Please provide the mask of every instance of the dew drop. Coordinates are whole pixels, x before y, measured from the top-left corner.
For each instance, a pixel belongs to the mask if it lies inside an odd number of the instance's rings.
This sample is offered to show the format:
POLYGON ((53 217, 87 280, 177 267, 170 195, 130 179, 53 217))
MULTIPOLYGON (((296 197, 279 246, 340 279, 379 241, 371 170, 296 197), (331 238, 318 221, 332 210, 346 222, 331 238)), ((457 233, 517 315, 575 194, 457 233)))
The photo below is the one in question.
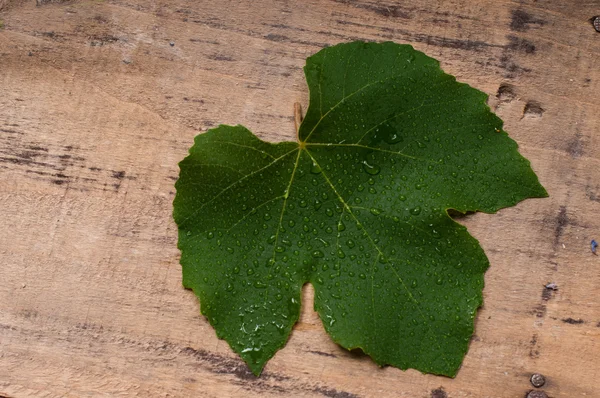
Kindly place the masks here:
POLYGON ((401 142, 403 139, 401 135, 397 132, 393 131, 395 132, 391 132, 386 138, 383 139, 389 144, 395 144, 401 142))
POLYGON ((322 202, 320 202, 317 198, 314 203, 314 206, 315 210, 319 210, 322 206, 322 202))
POLYGON ((382 210, 377 208, 371 208, 370 211, 372 214, 377 216, 381 214, 382 212, 382 210))
POLYGON ((317 163, 312 163, 312 165, 310 171, 311 173, 316 174, 320 174, 322 171, 320 167, 317 163))
POLYGON ((363 168, 367 173, 371 175, 375 175, 379 174, 380 170, 380 167, 374 164, 370 164, 366 161, 363 161, 363 168))

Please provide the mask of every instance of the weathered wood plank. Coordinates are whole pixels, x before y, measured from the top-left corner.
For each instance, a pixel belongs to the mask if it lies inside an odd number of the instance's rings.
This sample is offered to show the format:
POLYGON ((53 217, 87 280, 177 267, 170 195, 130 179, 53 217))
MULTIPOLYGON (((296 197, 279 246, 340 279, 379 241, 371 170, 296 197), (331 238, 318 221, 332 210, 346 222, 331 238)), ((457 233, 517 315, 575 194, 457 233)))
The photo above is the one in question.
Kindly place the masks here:
POLYGON ((101 2, 0 0, 0 183, 0 260, 0 396, 33 397, 117 395, 128 396, 267 396, 522 397, 532 388, 528 376, 538 371, 548 378, 543 390, 551 397, 599 396, 600 315, 598 259, 588 248, 598 229, 600 142, 594 133, 600 130, 600 37, 588 20, 600 12, 599 1, 445 2, 387 2, 341 0, 221 2, 114 0, 101 2), (255 379, 200 315, 195 296, 182 288, 175 227, 171 215, 177 167, 197 133, 222 123, 244 125, 271 142, 294 138, 293 102, 308 103, 302 68, 305 58, 324 46, 354 39, 406 42, 439 59, 445 71, 490 94, 490 106, 498 113, 552 197, 527 201, 493 215, 476 214, 460 219, 485 248, 492 266, 486 275, 485 304, 478 316, 475 335, 461 371, 452 379, 375 366, 368 357, 344 351, 329 340, 312 308, 312 287, 306 286, 302 316, 287 346, 273 358, 262 377, 255 379), (555 292, 543 287, 550 281, 560 286, 555 292))

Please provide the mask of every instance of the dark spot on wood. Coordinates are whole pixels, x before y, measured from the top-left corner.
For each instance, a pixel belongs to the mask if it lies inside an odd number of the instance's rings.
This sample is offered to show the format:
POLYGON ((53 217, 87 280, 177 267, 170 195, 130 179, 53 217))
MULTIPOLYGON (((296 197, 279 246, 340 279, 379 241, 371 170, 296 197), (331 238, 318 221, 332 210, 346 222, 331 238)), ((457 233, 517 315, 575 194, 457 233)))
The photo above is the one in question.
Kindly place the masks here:
POLYGON ((195 43, 202 43, 218 45, 220 44, 219 42, 211 40, 207 40, 201 39, 190 38, 189 41, 195 43))
POLYGON ((41 6, 46 4, 55 3, 59 4, 64 3, 68 3, 72 1, 73 0, 36 0, 36 6, 41 6))
POLYGON ((581 319, 575 319, 570 317, 568 318, 561 319, 562 322, 574 325, 581 324, 583 324, 585 321, 581 319))
POLYGON ((500 62, 498 66, 503 69, 504 69, 508 72, 503 75, 507 78, 514 78, 521 74, 525 72, 531 72, 531 69, 522 67, 518 65, 518 64, 514 62, 509 54, 503 54, 500 58, 499 62, 500 62))
POLYGON ((529 356, 532 358, 538 358, 540 354, 538 350, 537 349, 537 344, 538 338, 537 334, 535 334, 532 337, 531 341, 530 339, 530 349, 529 356))
POLYGON ((29 151, 25 151, 23 152, 14 154, 14 156, 18 157, 19 158, 30 160, 40 155, 40 154, 35 152, 29 151))
POLYGON ((112 177, 117 179, 122 180, 125 176, 125 171, 112 171, 112 177))
POLYGON ((68 145, 63 148, 67 151, 70 151, 74 149, 75 148, 71 145, 68 145))
POLYGON ((584 152, 583 149, 583 144, 581 138, 581 134, 577 133, 572 139, 568 141, 566 151, 570 154, 573 159, 576 159, 582 156, 584 152))
POLYGON ((567 211, 566 206, 560 206, 558 214, 555 219, 554 242, 554 246, 557 247, 563 234, 565 228, 569 223, 569 218, 567 215, 567 211))
POLYGON ((56 179, 51 181, 53 182, 53 183, 57 185, 62 185, 67 182, 69 181, 64 180, 60 180, 56 179))
POLYGON ((330 357, 336 358, 337 356, 335 354, 323 352, 321 351, 315 351, 309 350, 307 352, 321 356, 330 357))
POLYGON ((232 57, 226 56, 224 55, 215 54, 211 55, 208 55, 207 58, 218 61, 223 61, 230 62, 235 61, 232 57))
POLYGON ((117 42, 120 40, 118 37, 110 35, 93 35, 89 37, 89 42, 90 46, 103 46, 106 44, 112 44, 117 42))
POLYGON ((407 19, 412 19, 412 16, 408 13, 402 10, 397 6, 381 6, 370 4, 358 4, 357 7, 371 11, 377 14, 385 17, 389 17, 407 19))
POLYGON ((338 3, 354 6, 354 8, 370 11, 378 15, 385 17, 390 17, 406 19, 412 19, 412 17, 409 13, 398 6, 392 5, 380 5, 376 3, 378 2, 368 3, 356 2, 348 0, 333 0, 338 3))
POLYGON ((0 157, 0 162, 4 162, 11 163, 19 165, 34 165, 38 166, 45 167, 56 170, 62 170, 65 168, 63 167, 59 167, 55 165, 48 163, 30 160, 31 159, 18 158, 14 158, 0 157))
POLYGON ((414 40, 418 42, 422 42, 431 45, 447 48, 457 49, 462 50, 469 51, 473 51, 477 52, 489 47, 499 47, 489 43, 481 41, 465 40, 455 39, 443 37, 424 35, 420 34, 419 35, 415 35, 414 40))
POLYGON ((24 133, 17 131, 12 129, 0 128, 0 132, 2 132, 12 134, 18 134, 23 135, 24 133))
POLYGON ((547 301, 551 299, 553 295, 554 289, 543 287, 541 296, 542 300, 547 301))
POLYGON ((535 101, 528 101, 525 106, 523 112, 523 116, 534 117, 540 117, 544 114, 544 110, 539 102, 535 101))
POLYGON ((514 31, 521 31, 519 32, 527 31, 533 25, 542 26, 546 24, 545 20, 537 18, 526 12, 522 10, 517 9, 512 11, 510 26, 510 29, 514 31))
POLYGON ((97 167, 89 167, 88 169, 91 171, 97 172, 102 170, 101 168, 97 167))
POLYGON ((39 146, 32 145, 28 146, 28 148, 34 151, 38 151, 47 152, 49 151, 48 148, 41 147, 39 146))
POLYGON ((51 173, 42 171, 34 170, 25 170, 26 173, 31 174, 35 174, 45 176, 49 176, 54 175, 51 173))
POLYGON ((498 89, 497 92, 496 97, 499 101, 504 102, 509 102, 516 98, 515 88, 511 85, 506 83, 502 83, 498 89))
POLYGON ((108 19, 103 16, 99 14, 97 16, 96 14, 93 18, 94 21, 101 24, 105 24, 109 22, 108 19))
POLYGON ((358 398, 358 395, 351 393, 343 391, 339 391, 335 389, 331 388, 329 388, 318 386, 320 387, 315 387, 312 391, 316 393, 320 394, 326 397, 333 398, 358 398))
MULTIPOLYGON (((4 324, 0 324, 0 329, 9 330, 17 331, 17 328, 11 325, 4 324)), ((2 397, 0 396, 0 398, 4 398, 2 397)))
POLYGON ((448 398, 448 396, 443 387, 440 387, 436 389, 431 391, 431 398, 448 398))
POLYGON ((288 41, 290 39, 286 36, 277 34, 269 34, 263 37, 267 40, 278 42, 288 41))
POLYGON ((542 303, 535 306, 532 312, 537 318, 542 318, 546 315, 547 309, 545 303, 542 303))
POLYGON ((527 39, 520 38, 512 35, 507 36, 508 40, 509 38, 509 42, 506 47, 508 50, 523 52, 527 54, 531 54, 535 53, 536 49, 535 45, 527 39))
MULTIPOLYGON (((301 32, 306 32, 310 30, 300 27, 296 26, 292 26, 280 23, 276 24, 263 23, 262 25, 273 28, 288 30, 291 30, 301 32)), ((264 49, 265 54, 266 54, 270 53, 270 49, 264 49)))

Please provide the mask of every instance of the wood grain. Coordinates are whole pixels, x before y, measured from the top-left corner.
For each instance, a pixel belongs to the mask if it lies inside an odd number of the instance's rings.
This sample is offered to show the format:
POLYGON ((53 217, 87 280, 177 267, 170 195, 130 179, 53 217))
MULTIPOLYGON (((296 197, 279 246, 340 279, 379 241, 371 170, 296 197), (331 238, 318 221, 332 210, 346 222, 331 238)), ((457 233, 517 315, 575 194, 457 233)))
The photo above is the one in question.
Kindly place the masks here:
POLYGON ((600 176, 598 171, 600 155, 600 37, 588 20, 600 12, 600 1, 424 1, 312 0, 191 2, 183 0, 116 0, 100 1, 0 0, 0 221, 0 397, 165 396, 458 397, 524 397, 532 387, 528 378, 536 371, 546 376, 545 392, 551 397, 599 397, 600 363, 600 259, 589 251, 590 239, 599 238, 600 176), (490 95, 490 102, 551 195, 549 199, 527 201, 493 215, 477 214, 461 218, 488 254, 492 266, 486 275, 485 304, 478 316, 475 335, 459 375, 453 379, 376 366, 368 357, 341 349, 328 338, 312 308, 312 287, 305 287, 303 313, 286 347, 271 360, 261 378, 256 378, 207 324, 192 293, 182 289, 176 228, 171 215, 178 161, 184 157, 195 135, 221 123, 245 125, 267 141, 295 139, 293 102, 308 103, 302 68, 306 57, 324 46, 357 39, 408 43, 439 60, 446 71, 490 95), (558 284, 556 292, 543 287, 549 281, 558 284))

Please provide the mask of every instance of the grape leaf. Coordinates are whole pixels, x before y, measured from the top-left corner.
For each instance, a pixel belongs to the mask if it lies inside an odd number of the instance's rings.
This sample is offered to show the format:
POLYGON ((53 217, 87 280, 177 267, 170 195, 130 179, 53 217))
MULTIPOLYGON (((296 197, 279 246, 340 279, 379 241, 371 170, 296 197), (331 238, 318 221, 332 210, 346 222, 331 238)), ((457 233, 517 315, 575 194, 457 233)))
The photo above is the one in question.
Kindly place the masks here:
POLYGON ((483 276, 490 263, 476 240, 447 214, 447 210, 494 212, 529 197, 547 197, 528 161, 517 152, 517 145, 502 129, 502 121, 488 109, 485 94, 442 72, 437 61, 405 44, 352 42, 327 48, 308 58, 305 71, 310 93, 310 105, 298 133, 298 142, 266 143, 241 126, 221 126, 197 136, 188 156, 181 163, 173 214, 178 226, 184 287, 192 289, 201 301, 201 310, 221 338, 226 340, 257 376, 267 362, 285 343, 299 315, 302 284, 309 282, 315 286, 315 309, 335 342, 348 349, 360 348, 378 363, 454 377, 468 348, 476 312, 482 301, 483 276))

